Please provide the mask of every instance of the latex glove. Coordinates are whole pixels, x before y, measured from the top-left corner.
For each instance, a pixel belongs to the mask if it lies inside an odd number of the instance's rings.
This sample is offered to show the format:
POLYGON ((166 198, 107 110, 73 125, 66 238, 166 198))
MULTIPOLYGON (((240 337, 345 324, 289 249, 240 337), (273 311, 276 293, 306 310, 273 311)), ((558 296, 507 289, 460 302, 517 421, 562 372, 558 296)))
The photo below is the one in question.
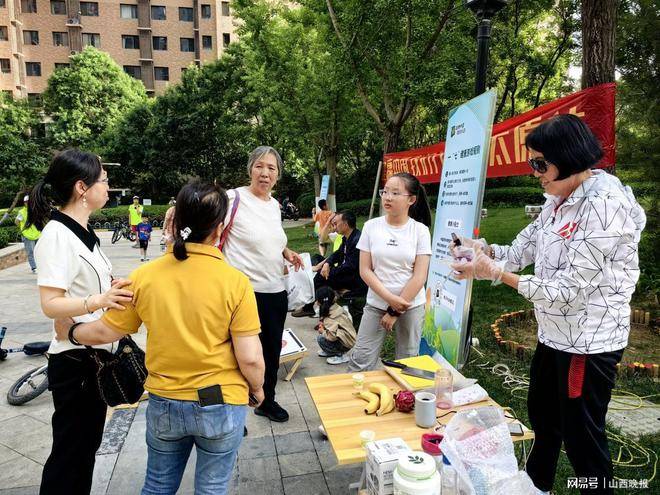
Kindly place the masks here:
POLYGON ((490 280, 499 283, 503 274, 503 270, 497 263, 484 253, 479 251, 473 261, 469 262, 458 262, 451 265, 455 272, 455 277, 459 280, 465 279, 490 280))
POLYGON ((472 249, 475 253, 478 251, 489 252, 489 246, 484 238, 477 239, 473 239, 461 236, 460 235, 461 246, 456 246, 455 241, 452 240, 449 245, 449 250, 452 255, 457 259, 466 257, 464 249, 472 249))

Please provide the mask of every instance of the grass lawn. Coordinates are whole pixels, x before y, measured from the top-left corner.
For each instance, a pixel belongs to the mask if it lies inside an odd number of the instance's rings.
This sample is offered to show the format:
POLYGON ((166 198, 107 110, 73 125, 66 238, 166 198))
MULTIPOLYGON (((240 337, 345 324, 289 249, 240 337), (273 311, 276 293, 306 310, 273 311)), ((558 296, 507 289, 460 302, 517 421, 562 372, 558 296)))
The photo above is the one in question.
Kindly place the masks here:
MULTIPOLYGON (((480 342, 479 350, 483 355, 473 352, 468 363, 461 371, 467 376, 477 378, 481 384, 498 403, 511 407, 525 424, 529 425, 527 413, 525 392, 516 392, 514 396, 504 385, 501 378, 491 373, 492 366, 498 363, 506 364, 516 375, 528 375, 529 361, 520 361, 509 355, 499 351, 496 343, 489 330, 491 323, 502 313, 532 307, 529 303, 507 286, 491 287, 489 282, 479 282, 474 283, 473 296, 473 336, 478 338, 480 342)), ((482 234, 489 242, 504 244, 509 243, 515 236, 530 220, 524 216, 523 208, 489 208, 489 216, 482 220, 481 228, 482 234)), ((655 474, 654 464, 655 458, 651 459, 650 465, 645 459, 630 461, 626 451, 619 452, 620 444, 614 441, 609 441, 613 459, 621 458, 622 464, 615 464, 615 477, 628 480, 632 479, 636 480, 649 479, 655 474)), ((300 252, 316 253, 316 239, 312 238, 312 228, 297 227, 286 230, 289 241, 289 247, 300 252)), ((658 385, 647 379, 620 378, 617 383, 617 389, 632 391, 640 395, 650 395, 658 392, 658 385)), ((557 494, 576 493, 576 489, 567 489, 567 477, 575 476, 566 456, 562 453, 559 461, 554 489, 557 494)), ((658 454, 660 448, 660 434, 639 438, 638 443, 658 454)), ((391 340, 384 346, 383 355, 391 358, 393 347, 391 340)), ((366 218, 358 218, 358 227, 362 226, 366 218)), ((649 486, 658 486, 656 479, 649 486)), ((614 433, 618 433, 614 428, 607 428, 614 433)), ((650 400, 658 402, 657 397, 650 400)))

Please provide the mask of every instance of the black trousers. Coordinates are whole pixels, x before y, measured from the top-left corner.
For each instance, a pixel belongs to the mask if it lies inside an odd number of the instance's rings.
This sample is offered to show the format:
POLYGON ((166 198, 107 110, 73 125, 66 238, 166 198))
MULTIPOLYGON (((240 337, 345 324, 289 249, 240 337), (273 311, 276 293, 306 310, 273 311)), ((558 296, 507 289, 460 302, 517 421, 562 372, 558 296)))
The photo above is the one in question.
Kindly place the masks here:
POLYGON ((102 440, 107 407, 100 397, 95 378, 95 365, 87 350, 81 349, 50 355, 48 365, 49 388, 52 392, 55 411, 52 417, 53 440, 51 452, 44 467, 39 495, 61 494, 84 495, 90 493, 96 453, 102 440))
POLYGON ((538 489, 545 491, 552 490, 562 442, 576 476, 586 478, 591 485, 590 489, 581 489, 581 493, 596 494, 613 494, 613 489, 608 487, 613 476, 613 469, 605 429, 605 418, 616 376, 616 365, 621 359, 624 350, 597 354, 580 355, 556 350, 538 343, 531 365, 528 398, 528 410, 531 426, 535 433, 535 441, 527 463, 527 472, 538 489))
POLYGON ((262 346, 265 364, 264 391, 265 401, 273 401, 275 398, 275 392, 282 342, 283 329, 288 309, 287 291, 283 291, 278 293, 263 293, 255 292, 259 317, 261 325, 261 332, 259 335, 262 346))
POLYGON ((352 291, 360 288, 364 283, 358 274, 333 274, 332 271, 327 279, 318 272, 313 279, 315 292, 321 287, 328 286, 335 290, 347 289, 352 291))

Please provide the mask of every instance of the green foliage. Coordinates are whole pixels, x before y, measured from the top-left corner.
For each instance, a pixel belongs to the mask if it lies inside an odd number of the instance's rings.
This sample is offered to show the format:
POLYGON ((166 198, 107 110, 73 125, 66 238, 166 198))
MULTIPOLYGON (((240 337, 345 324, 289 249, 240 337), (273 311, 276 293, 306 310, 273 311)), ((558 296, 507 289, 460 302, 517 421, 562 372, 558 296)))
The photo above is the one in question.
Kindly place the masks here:
MULTIPOLYGON (((90 223, 94 224, 94 223, 98 222, 102 223, 109 222, 112 224, 119 222, 128 221, 128 205, 115 207, 105 208, 95 211, 90 218, 90 223)), ((169 205, 149 205, 144 207, 144 212, 149 216, 149 220, 152 222, 156 220, 162 223, 165 213, 169 207, 169 205)))
POLYGON ((49 128, 49 134, 53 145, 58 148, 72 146, 90 149, 96 149, 103 134, 117 122, 123 114, 133 106, 145 100, 146 92, 142 83, 125 73, 108 54, 88 46, 80 53, 70 57, 70 67, 57 70, 49 77, 47 90, 43 93, 44 109, 54 119, 49 128))
POLYGON ((6 247, 9 243, 20 242, 21 238, 20 234, 16 226, 10 226, 0 227, 0 249, 6 247))
POLYGON ((17 192, 25 189, 34 182, 43 171, 47 162, 47 153, 43 147, 40 139, 34 137, 33 129, 37 128, 40 123, 39 115, 28 105, 27 101, 15 101, 2 92, 0 96, 0 204, 9 204, 17 192))

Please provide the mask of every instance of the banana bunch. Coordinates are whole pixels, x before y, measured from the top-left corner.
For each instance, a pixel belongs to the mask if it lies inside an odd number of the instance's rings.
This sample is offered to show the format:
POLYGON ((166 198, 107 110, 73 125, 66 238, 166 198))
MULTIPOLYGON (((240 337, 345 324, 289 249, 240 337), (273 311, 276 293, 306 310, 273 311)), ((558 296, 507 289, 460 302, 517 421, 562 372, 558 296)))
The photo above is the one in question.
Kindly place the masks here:
POLYGON ((376 413, 379 417, 394 410, 395 404, 393 395, 390 389, 386 385, 379 383, 373 383, 369 385, 369 391, 362 391, 355 394, 355 395, 368 402, 364 409, 366 414, 371 414, 376 413))

